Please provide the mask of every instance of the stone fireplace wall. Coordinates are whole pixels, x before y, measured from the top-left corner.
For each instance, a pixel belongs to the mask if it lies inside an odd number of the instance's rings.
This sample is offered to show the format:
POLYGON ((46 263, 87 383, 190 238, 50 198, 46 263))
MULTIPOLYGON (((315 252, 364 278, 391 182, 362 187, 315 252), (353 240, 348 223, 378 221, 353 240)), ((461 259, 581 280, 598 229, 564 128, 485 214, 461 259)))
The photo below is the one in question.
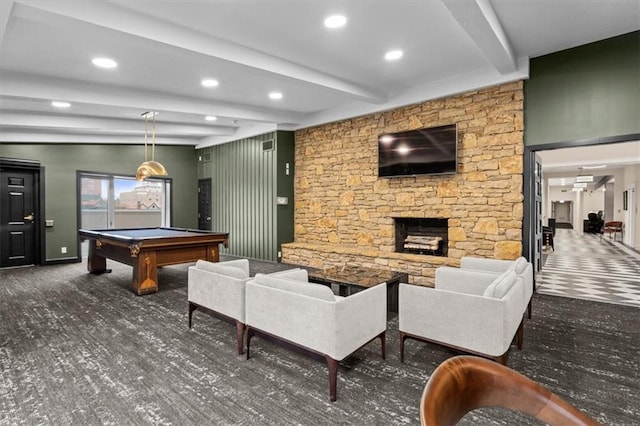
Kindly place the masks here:
POLYGON ((407 272, 412 283, 432 285, 435 267, 443 265, 457 266, 461 257, 466 255, 507 259, 518 258, 522 250, 523 188, 523 83, 515 82, 414 105, 296 131, 295 166, 295 242, 282 245, 282 262, 322 267, 353 264, 407 272), (443 125, 458 123, 458 174, 377 179, 377 139, 379 134, 443 125), (448 257, 395 253, 394 217, 449 218, 448 243, 448 257))

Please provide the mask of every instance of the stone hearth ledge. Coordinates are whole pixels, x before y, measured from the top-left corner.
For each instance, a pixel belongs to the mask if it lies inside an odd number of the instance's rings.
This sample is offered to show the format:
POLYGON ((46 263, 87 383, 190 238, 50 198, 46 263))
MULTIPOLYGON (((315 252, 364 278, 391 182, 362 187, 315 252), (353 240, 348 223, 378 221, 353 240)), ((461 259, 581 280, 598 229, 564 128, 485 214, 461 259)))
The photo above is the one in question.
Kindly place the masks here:
POLYGON ((440 266, 448 266, 459 267, 460 260, 455 258, 383 251, 351 246, 314 243, 298 243, 294 242, 282 244, 282 263, 301 265, 322 269, 333 267, 341 268, 345 265, 349 265, 393 271, 406 272, 409 276, 409 282, 416 285, 434 286, 435 269, 440 266))

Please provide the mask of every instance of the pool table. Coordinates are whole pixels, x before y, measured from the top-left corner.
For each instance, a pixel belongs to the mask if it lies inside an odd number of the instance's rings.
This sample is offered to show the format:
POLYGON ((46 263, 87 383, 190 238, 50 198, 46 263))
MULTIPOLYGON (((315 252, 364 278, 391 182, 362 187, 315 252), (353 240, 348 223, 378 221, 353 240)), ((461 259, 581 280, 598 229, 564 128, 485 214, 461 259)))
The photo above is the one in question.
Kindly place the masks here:
POLYGON ((111 229, 94 230, 82 229, 78 230, 80 240, 89 240, 89 251, 87 267, 89 272, 96 274, 110 271, 106 266, 106 258, 133 266, 132 288, 139 295, 149 294, 158 291, 157 272, 157 267, 168 265, 194 262, 200 259, 215 262, 219 261, 219 243, 228 246, 228 233, 215 232, 187 229, 161 227, 159 228, 111 229))

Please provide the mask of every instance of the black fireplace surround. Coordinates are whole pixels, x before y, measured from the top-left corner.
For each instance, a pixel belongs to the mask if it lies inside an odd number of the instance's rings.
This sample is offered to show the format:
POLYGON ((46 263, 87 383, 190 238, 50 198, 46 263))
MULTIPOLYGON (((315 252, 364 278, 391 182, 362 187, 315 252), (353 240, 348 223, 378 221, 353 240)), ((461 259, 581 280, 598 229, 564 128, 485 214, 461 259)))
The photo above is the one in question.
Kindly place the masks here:
POLYGON ((447 256, 448 242, 448 219, 436 218, 394 218, 395 228, 395 251, 401 253, 407 253, 437 256, 447 256))

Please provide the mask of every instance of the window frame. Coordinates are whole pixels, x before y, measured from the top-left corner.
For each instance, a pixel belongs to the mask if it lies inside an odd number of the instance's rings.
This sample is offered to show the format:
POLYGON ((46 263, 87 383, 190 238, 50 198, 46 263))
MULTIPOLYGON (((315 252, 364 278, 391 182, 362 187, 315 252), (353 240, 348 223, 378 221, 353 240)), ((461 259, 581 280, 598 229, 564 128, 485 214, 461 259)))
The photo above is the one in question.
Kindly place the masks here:
MULTIPOLYGON (((83 216, 82 201, 82 182, 83 178, 93 178, 103 180, 108 180, 107 225, 106 229, 115 229, 116 210, 115 205, 115 182, 117 179, 130 180, 136 180, 134 175, 130 175, 118 173, 110 173, 79 170, 76 173, 76 198, 77 230, 82 229, 82 220, 83 216)), ((172 178, 164 177, 154 177, 146 179, 148 181, 159 182, 163 183, 163 202, 161 220, 161 227, 173 227, 173 216, 172 212, 173 200, 173 182, 172 178)), ((82 242, 78 237, 78 260, 81 261, 83 255, 82 250, 82 242)))

